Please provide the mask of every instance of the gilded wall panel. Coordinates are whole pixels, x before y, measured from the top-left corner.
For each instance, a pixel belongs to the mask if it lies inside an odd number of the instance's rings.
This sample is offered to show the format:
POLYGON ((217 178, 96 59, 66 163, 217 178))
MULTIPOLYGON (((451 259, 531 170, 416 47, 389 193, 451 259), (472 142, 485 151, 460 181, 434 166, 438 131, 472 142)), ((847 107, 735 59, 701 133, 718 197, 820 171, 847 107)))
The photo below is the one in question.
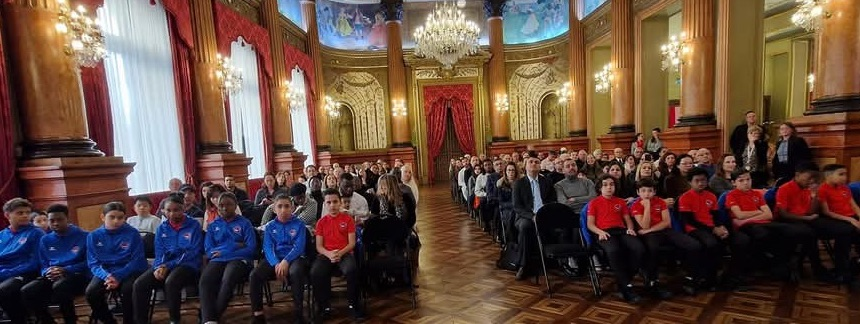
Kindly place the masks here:
POLYGON ((516 68, 509 79, 509 93, 511 126, 511 136, 513 140, 525 140, 542 139, 542 119, 541 102, 545 95, 556 92, 567 79, 567 60, 556 60, 551 63, 542 62, 538 63, 523 64, 516 68))
POLYGON ((326 94, 336 101, 342 102, 352 110, 355 135, 355 149, 362 150, 387 148, 388 144, 388 130, 386 121, 385 92, 377 77, 367 72, 346 72, 335 76, 332 81, 326 85, 326 94))

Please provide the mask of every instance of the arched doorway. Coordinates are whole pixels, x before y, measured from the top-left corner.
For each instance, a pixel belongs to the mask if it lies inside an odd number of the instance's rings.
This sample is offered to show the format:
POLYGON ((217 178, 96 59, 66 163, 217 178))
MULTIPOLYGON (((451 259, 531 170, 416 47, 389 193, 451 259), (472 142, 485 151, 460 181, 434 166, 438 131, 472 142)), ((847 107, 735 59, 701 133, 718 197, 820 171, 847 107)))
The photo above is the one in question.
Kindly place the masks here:
POLYGON ((541 139, 558 139, 563 137, 564 112, 562 110, 562 105, 560 105, 557 95, 553 93, 551 93, 543 97, 540 104, 541 114, 541 139))
POLYGON ((331 121, 332 147, 334 151, 355 151, 355 140, 354 115, 350 106, 346 104, 342 104, 339 108, 339 114, 335 117, 331 117, 331 121))

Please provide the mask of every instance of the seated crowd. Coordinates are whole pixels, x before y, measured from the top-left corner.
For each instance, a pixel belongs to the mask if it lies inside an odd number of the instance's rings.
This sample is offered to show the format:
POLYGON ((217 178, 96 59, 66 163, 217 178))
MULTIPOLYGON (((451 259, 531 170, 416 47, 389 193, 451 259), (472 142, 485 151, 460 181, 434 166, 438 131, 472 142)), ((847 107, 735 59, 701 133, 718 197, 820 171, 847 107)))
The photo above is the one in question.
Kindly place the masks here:
MULTIPOLYGON (((418 193, 410 166, 397 160, 391 170, 381 161, 360 166, 307 168, 303 182, 292 183, 288 173, 266 174, 264 184, 253 199, 228 175, 222 184, 208 182, 201 184, 202 202, 196 200, 196 188, 177 179, 170 179, 170 194, 160 202, 153 214, 154 202, 147 196, 134 197, 134 217, 121 201, 103 205, 100 217, 104 225, 89 233, 70 223, 68 206, 55 203, 39 213, 27 199, 13 198, 3 205, 4 218, 9 221, 8 227, 0 231, 0 311, 13 323, 55 323, 48 305, 58 305, 65 323, 77 323, 74 300, 84 295, 93 320, 103 323, 117 323, 108 301, 109 294, 115 297, 124 323, 150 323, 151 301, 157 290, 164 294, 170 323, 180 323, 183 291, 190 295, 186 288, 196 288, 199 293, 201 323, 218 323, 229 305, 238 285, 248 283, 253 323, 264 323, 263 302, 265 287, 275 280, 289 285, 293 300, 293 315, 296 323, 304 322, 305 287, 312 289, 316 309, 312 310, 315 319, 322 320, 330 315, 331 278, 333 267, 338 267, 346 280, 348 307, 356 319, 362 319, 365 314, 359 301, 361 285, 358 270, 361 227, 366 233, 396 231, 400 236, 385 235, 391 245, 403 244, 415 225, 418 193), (244 216, 241 210, 257 211, 264 217, 255 220, 244 216)), ((369 245, 374 240, 365 233, 364 242, 369 245)))
MULTIPOLYGON (((725 154, 713 165, 710 151, 704 148, 677 155, 659 145, 645 145, 643 137, 638 135, 630 156, 617 147, 610 156, 597 150, 591 155, 586 152, 523 152, 492 157, 472 156, 451 160, 452 198, 470 208, 505 249, 516 249, 516 279, 521 280, 534 273, 538 242, 534 218, 542 206, 552 203, 566 204, 574 214, 587 218, 583 231, 566 237, 579 239, 580 234, 588 235, 598 253, 594 260, 598 267, 613 269, 620 295, 628 302, 636 303, 642 299, 633 288, 633 278, 640 273, 647 293, 654 298, 665 299, 674 295, 659 281, 661 261, 680 262, 685 272, 680 288, 684 293, 693 295, 699 291, 719 289, 734 291, 747 289, 747 283, 760 271, 789 282, 798 282, 803 274, 803 263, 808 260, 814 279, 825 283, 844 284, 853 289, 860 287, 856 278, 860 263, 850 255, 853 244, 860 254, 860 211, 847 184, 846 167, 832 163, 820 169, 807 159, 788 160, 785 155, 810 156, 809 152, 801 152, 777 143, 771 164, 777 173, 768 173, 767 152, 757 157, 756 149, 740 150, 740 155, 725 154), (819 242, 833 240, 831 270, 821 261, 819 242), (673 254, 663 252, 667 247, 678 252, 673 254), (723 266, 727 250, 731 255, 723 266)), ((567 276, 578 277, 592 260, 572 258, 558 264, 567 276)), ((768 145, 760 140, 762 129, 753 124, 748 128, 750 147, 768 145)), ((780 127, 781 142, 803 141, 793 136, 793 126, 787 122, 780 127)), ((654 139, 659 135, 659 129, 654 129, 654 139)))

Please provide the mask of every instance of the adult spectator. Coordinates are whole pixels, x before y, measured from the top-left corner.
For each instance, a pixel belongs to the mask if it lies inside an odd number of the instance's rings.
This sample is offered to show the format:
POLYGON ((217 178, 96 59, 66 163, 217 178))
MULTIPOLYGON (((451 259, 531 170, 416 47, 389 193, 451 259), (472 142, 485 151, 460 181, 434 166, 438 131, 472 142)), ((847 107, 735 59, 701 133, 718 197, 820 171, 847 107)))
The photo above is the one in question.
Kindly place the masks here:
POLYGON ((751 177, 753 182, 752 184, 753 188, 764 188, 767 184, 768 179, 767 166, 767 158, 768 146, 766 142, 761 139, 762 129, 755 125, 747 129, 748 138, 740 155, 736 155, 736 160, 738 164, 738 168, 750 171, 751 177))
MULTIPOLYGON (((755 112, 751 111, 747 111, 745 114, 745 120, 744 124, 736 126, 730 138, 730 146, 736 157, 741 155, 742 152, 746 147, 748 143, 748 138, 747 134, 749 129, 754 126, 763 127, 757 124, 757 116, 755 112)), ((767 142, 766 132, 762 131, 760 139, 767 142)))
POLYGON ((655 155, 658 155, 663 147, 663 144, 659 137, 662 130, 658 127, 656 127, 651 130, 652 135, 651 139, 646 143, 645 150, 647 152, 649 152, 655 155))
POLYGON ((534 217, 537 212, 544 204, 556 201, 555 192, 553 186, 548 179, 539 175, 540 169, 540 161, 532 151, 526 162, 526 177, 521 178, 514 183, 513 190, 513 207, 517 216, 517 220, 515 225, 518 231, 518 238, 520 253, 519 268, 516 274, 516 280, 522 280, 525 278, 529 255, 532 249, 532 242, 536 240, 534 222, 534 217))
POLYGON ((806 141, 802 138, 796 135, 796 127, 790 122, 784 122, 779 127, 779 137, 776 143, 776 153, 772 160, 774 179, 789 179, 793 177, 795 172, 795 168, 799 163, 811 161, 811 152, 806 141))
POLYGON ((232 193, 235 195, 239 202, 248 201, 249 197, 246 191, 236 186, 235 178, 231 175, 226 175, 224 179, 224 184, 227 191, 232 193))

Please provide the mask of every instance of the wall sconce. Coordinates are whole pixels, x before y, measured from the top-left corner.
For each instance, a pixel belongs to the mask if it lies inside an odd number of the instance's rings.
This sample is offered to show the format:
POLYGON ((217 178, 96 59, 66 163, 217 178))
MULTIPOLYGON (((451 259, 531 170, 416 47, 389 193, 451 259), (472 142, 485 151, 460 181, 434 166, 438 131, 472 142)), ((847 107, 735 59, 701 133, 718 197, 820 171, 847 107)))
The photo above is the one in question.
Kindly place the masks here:
POLYGON ((219 54, 217 56, 217 66, 215 72, 216 77, 221 81, 220 88, 225 95, 232 95, 238 93, 242 87, 242 77, 241 70, 237 69, 230 63, 230 59, 219 54))
POLYGON ((598 93, 605 93, 609 92, 611 88, 611 84, 613 77, 611 69, 611 63, 607 63, 600 72, 596 73, 594 77, 595 81, 595 91, 598 93))
POLYGON ((816 76, 812 73, 810 73, 807 78, 808 88, 808 90, 810 93, 814 91, 815 77, 816 76))
POLYGON ((680 66, 684 63, 682 55, 686 54, 689 50, 686 44, 686 36, 683 32, 678 36, 673 35, 669 38, 669 42, 661 46, 662 65, 661 68, 664 71, 671 68, 674 71, 680 71, 680 66))
POLYGON ((498 112, 504 113, 508 112, 510 110, 510 106, 508 98, 509 97, 505 94, 497 94, 495 100, 495 105, 498 112))
POLYGON ((795 0, 799 3, 797 11, 791 16, 791 22, 809 32, 816 31, 820 28, 821 18, 829 18, 831 14, 825 11, 823 6, 828 0, 795 0))
POLYGON ((562 104, 567 103, 570 98, 572 93, 571 88, 571 83, 569 82, 565 82, 560 88, 557 92, 559 103, 562 104))
POLYGON ((286 84, 286 91, 285 96, 289 103, 290 109, 292 113, 297 112, 300 108, 305 106, 306 98, 305 94, 304 89, 300 89, 295 83, 291 81, 286 84))
POLYGON ((405 105, 405 100, 393 100, 392 103, 392 116, 395 117, 406 117, 407 115, 407 109, 405 105))
POLYGON ((59 7, 58 20, 60 21, 54 26, 58 33, 66 35, 65 53, 69 56, 73 58, 78 66, 91 68, 96 66, 107 54, 104 44, 104 37, 97 19, 92 19, 86 16, 87 10, 81 4, 73 11, 65 0, 57 0, 59 7))
POLYGON ((340 110, 339 109, 342 104, 341 103, 334 100, 330 97, 326 96, 324 100, 325 100, 324 109, 327 113, 332 119, 335 119, 339 118, 340 114, 340 110))

